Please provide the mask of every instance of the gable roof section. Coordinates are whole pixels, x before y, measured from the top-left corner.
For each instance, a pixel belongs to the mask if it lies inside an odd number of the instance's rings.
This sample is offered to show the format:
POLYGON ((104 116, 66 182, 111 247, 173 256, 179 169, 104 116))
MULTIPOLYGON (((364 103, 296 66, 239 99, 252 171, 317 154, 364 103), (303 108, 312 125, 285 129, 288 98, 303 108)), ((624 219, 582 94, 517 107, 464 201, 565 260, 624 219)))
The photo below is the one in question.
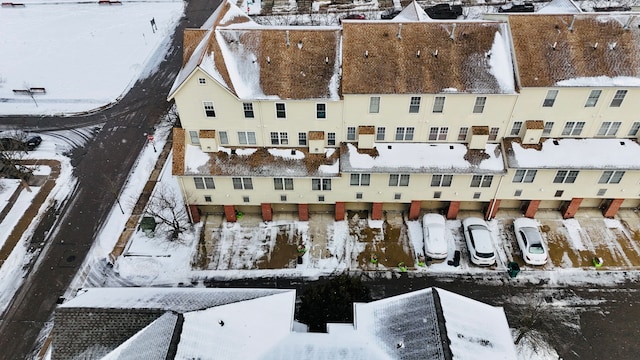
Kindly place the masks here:
POLYGON ((553 0, 550 2, 535 13, 542 14, 575 14, 583 12, 576 3, 572 0, 553 0))
POLYGON ((520 78, 520 85, 524 87, 582 86, 640 86, 640 30, 638 26, 640 22, 636 14, 578 14, 576 15, 509 15, 509 22, 512 35, 516 64, 520 78))
POLYGON ((396 22, 424 21, 431 21, 432 19, 428 16, 424 10, 416 1, 413 1, 403 9, 399 14, 394 17, 391 21, 396 22))
POLYGON ((342 55, 343 59, 342 90, 344 94, 411 94, 453 92, 472 93, 514 93, 514 75, 505 24, 500 22, 480 21, 430 21, 401 23, 383 22, 351 22, 343 24, 343 34, 342 55))

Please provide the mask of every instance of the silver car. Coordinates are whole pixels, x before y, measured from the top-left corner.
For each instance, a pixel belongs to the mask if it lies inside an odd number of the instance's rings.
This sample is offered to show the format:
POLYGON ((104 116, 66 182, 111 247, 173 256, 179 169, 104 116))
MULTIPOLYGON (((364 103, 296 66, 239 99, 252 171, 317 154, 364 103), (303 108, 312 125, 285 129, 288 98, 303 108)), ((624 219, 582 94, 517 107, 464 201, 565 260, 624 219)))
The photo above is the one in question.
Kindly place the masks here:
POLYGON ((470 217, 462 221, 464 235, 468 249, 470 254, 471 262, 480 266, 490 266, 496 263, 496 257, 490 232, 486 223, 482 218, 470 217))
POLYGON ((523 260, 530 265, 543 265, 547 263, 548 257, 548 252, 539 229, 537 221, 527 218, 519 218, 514 221, 514 230, 519 248, 520 248, 523 260))
POLYGON ((445 236, 445 219, 442 215, 436 214, 425 214, 423 218, 424 244, 425 255, 434 259, 445 259, 448 254, 448 245, 445 236))

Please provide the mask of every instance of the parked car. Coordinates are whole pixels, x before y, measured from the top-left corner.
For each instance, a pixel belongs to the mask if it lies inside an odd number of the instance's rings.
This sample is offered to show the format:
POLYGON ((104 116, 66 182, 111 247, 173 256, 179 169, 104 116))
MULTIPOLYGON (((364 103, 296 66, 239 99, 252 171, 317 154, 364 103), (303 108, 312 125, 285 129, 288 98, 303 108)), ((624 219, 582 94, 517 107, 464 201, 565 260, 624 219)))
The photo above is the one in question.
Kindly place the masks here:
POLYGON ((392 9, 386 11, 382 13, 381 14, 381 19, 385 20, 389 20, 395 18, 401 11, 402 10, 397 10, 392 8, 392 9))
POLYGON ((520 249, 523 260, 530 265, 543 265, 547 263, 548 257, 548 251, 544 242, 537 223, 535 220, 527 218, 519 218, 514 221, 514 230, 517 242, 520 249))
POLYGON ((451 5, 444 3, 446 4, 439 4, 429 7, 425 8, 425 11, 428 16, 433 19, 456 19, 463 14, 463 10, 461 5, 451 5))
POLYGON ((425 255, 434 259, 445 259, 448 255, 448 245, 445 236, 445 219, 442 215, 436 214, 425 214, 423 218, 424 245, 425 255))
POLYGON ((41 143, 42 142, 42 138, 40 136, 36 135, 31 137, 25 142, 25 143, 28 150, 33 150, 38 147, 41 143))
POLYGON ((343 20, 364 20, 366 19, 364 15, 362 14, 350 14, 340 19, 340 23, 343 20))
POLYGON ((463 220, 463 231, 467 246, 470 254, 471 262, 477 265, 484 266, 490 266, 496 263, 496 257, 490 232, 486 223, 482 218, 471 217, 463 220))
POLYGON ((498 8, 498 12, 503 13, 525 13, 534 12, 535 10, 533 3, 529 2, 523 2, 525 3, 517 4, 509 3, 498 8))

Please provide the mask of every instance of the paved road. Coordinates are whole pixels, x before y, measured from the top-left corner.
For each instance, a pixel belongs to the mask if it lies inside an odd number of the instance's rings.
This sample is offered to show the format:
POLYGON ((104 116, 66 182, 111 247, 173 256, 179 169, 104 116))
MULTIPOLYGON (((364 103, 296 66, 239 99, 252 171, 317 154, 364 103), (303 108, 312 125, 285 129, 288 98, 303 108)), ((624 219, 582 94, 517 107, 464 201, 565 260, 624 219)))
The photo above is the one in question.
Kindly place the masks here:
POLYGON ((37 229, 31 243, 37 244, 43 240, 47 243, 32 267, 30 273, 0 321, 0 359, 24 359, 30 357, 40 330, 53 313, 58 297, 64 293, 86 256, 96 236, 97 232, 115 201, 114 193, 105 190, 115 183, 118 187, 122 186, 146 140, 144 133, 149 132, 168 108, 166 96, 182 61, 182 30, 186 27, 200 27, 220 1, 190 0, 174 37, 172 47, 156 73, 136 83, 130 92, 117 104, 103 111, 89 115, 75 118, 36 117, 4 118, 0 120, 6 127, 13 126, 28 130, 39 131, 97 124, 104 124, 94 140, 83 148, 75 150, 72 156, 78 185, 60 212, 50 211, 37 229), (44 235, 53 228, 48 237, 44 235))

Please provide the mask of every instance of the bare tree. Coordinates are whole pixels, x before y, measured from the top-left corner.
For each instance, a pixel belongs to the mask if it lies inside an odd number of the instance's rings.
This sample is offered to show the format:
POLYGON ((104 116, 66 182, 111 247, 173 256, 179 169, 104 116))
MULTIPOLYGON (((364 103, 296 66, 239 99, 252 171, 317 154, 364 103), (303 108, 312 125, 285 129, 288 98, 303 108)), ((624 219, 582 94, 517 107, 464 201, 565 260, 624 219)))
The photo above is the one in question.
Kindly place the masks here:
POLYGON ((178 240, 180 235, 191 228, 191 226, 187 212, 180 196, 170 187, 160 184, 156 189, 149 200, 144 213, 153 217, 162 224, 169 228, 171 242, 172 241, 178 240))
POLYGON ((12 131, 14 132, 5 133, 1 136, 0 145, 0 177, 19 179, 26 182, 32 175, 35 169, 34 167, 24 165, 23 161, 27 153, 26 141, 29 135, 21 131, 12 131))

